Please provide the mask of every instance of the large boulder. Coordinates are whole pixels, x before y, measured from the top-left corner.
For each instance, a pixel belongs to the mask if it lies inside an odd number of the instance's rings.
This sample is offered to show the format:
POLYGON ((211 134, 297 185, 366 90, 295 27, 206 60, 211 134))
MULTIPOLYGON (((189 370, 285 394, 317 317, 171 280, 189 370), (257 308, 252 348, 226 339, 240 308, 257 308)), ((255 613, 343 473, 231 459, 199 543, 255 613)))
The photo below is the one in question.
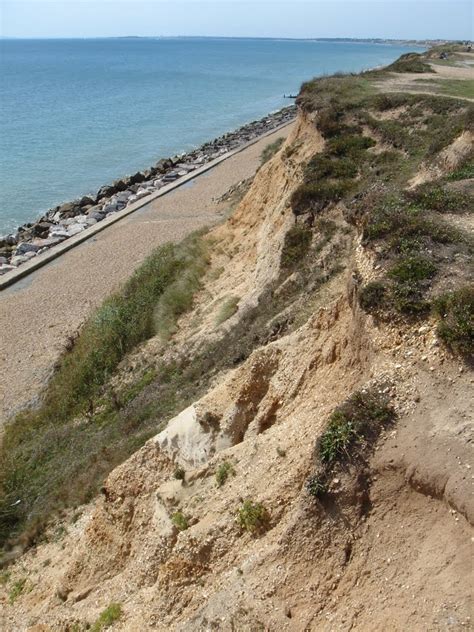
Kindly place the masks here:
POLYGON ((53 226, 51 222, 44 221, 40 221, 33 225, 32 229, 32 233, 34 237, 42 237, 46 236, 49 232, 51 226, 53 226))
POLYGON ((116 193, 116 188, 112 185, 104 185, 104 186, 100 188, 97 194, 97 200, 110 197, 115 193, 116 193))
POLYGON ((87 196, 83 196, 79 201, 79 205, 82 207, 87 206, 94 205, 94 201, 91 197, 87 196))
POLYGON ((18 255, 23 255, 29 252, 36 252, 39 250, 39 246, 33 243, 27 242, 22 242, 17 246, 15 254, 18 255))

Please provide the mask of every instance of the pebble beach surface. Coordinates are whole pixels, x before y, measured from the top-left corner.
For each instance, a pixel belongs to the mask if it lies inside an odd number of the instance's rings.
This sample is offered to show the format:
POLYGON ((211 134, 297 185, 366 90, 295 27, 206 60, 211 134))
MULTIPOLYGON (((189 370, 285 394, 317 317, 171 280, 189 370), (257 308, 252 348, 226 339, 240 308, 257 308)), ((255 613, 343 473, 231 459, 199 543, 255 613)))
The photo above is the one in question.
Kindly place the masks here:
POLYGON ((252 176, 260 164, 260 153, 270 143, 289 134, 291 124, 264 138, 181 187, 151 202, 0 293, 0 370, 2 377, 0 385, 0 420, 5 420, 37 396, 48 377, 68 337, 77 330, 95 307, 121 283, 125 281, 153 249, 167 241, 179 241, 194 230, 217 222, 222 218, 221 211, 215 201, 237 183, 252 176))

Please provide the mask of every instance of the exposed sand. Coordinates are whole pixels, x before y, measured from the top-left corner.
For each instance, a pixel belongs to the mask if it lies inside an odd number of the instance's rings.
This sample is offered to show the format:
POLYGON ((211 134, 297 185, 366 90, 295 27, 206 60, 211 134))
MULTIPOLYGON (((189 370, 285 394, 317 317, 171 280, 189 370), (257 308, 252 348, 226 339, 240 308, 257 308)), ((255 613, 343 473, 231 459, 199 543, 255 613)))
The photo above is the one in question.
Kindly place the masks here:
POLYGON ((222 214, 214 200, 221 196, 234 184, 253 175, 259 165, 261 152, 266 145, 289 133, 293 124, 265 138, 187 184, 145 206, 4 291, 0 295, 0 423, 17 410, 36 397, 44 384, 68 337, 78 329, 93 309, 122 282, 127 279, 140 262, 157 246, 169 241, 178 241, 194 230, 219 221, 222 214))

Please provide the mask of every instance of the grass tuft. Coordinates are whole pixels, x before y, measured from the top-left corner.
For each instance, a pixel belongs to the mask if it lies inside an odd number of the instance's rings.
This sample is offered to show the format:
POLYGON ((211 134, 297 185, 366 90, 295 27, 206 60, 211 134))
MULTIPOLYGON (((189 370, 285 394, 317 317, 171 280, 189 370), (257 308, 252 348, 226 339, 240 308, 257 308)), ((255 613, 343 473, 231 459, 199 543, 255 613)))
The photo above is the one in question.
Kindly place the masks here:
POLYGON ((117 603, 111 603, 100 615, 90 629, 91 632, 100 632, 105 629, 112 626, 116 622, 119 620, 122 615, 122 608, 121 604, 117 603))
POLYGON ((249 532, 255 535, 265 532, 270 527, 270 517, 269 513, 262 503, 245 500, 238 511, 237 516, 238 523, 241 529, 249 532))
POLYGON ((171 520, 173 524, 178 530, 179 531, 184 531, 188 529, 189 527, 189 523, 188 519, 181 511, 177 511, 172 515, 171 520))
POLYGON ((219 465, 216 471, 216 482, 218 487, 222 487, 226 482, 231 475, 235 475, 235 471, 231 463, 226 461, 219 465))

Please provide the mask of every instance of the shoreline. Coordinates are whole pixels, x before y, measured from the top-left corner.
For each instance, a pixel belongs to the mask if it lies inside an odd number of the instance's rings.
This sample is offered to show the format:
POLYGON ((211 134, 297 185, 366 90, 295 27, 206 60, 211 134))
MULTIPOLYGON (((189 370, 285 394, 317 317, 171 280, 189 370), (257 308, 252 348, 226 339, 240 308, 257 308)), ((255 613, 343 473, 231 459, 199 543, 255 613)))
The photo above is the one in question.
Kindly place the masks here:
MULTIPOLYGON (((0 290, 39 267, 33 264, 38 255, 43 255, 55 247, 62 246, 61 251, 65 251, 84 240, 79 238, 85 232, 88 236, 94 232, 87 230, 99 224, 109 225, 116 216, 130 207, 130 213, 144 204, 137 205, 138 201, 148 202, 153 195, 173 183, 184 182, 187 176, 194 174, 205 166, 238 150, 295 119, 296 105, 290 105, 207 142, 192 151, 160 160, 152 166, 104 185, 93 196, 86 195, 79 199, 64 203, 48 210, 37 220, 22 225, 14 232, 0 238, 0 290), (23 267, 27 268, 23 274, 15 274, 23 267)), ((53 258, 49 256, 42 265, 53 258)))
MULTIPOLYGON (((259 167, 261 152, 272 142, 291 133, 295 123, 290 123, 203 167, 200 175, 195 172, 138 203, 139 209, 124 216, 119 213, 101 225, 111 222, 106 229, 91 235, 92 231, 101 229, 100 224, 73 238, 84 240, 30 273, 23 271, 30 266, 39 264, 44 257, 51 257, 56 249, 51 250, 18 269, 14 274, 25 276, 0 292, 0 325, 3 334, 0 340, 0 369, 4 377, 0 386, 0 435, 3 423, 29 404, 33 404, 46 383, 69 338, 74 336, 92 312, 108 296, 121 286, 156 247, 170 242, 177 243, 194 231, 213 226, 225 220, 230 202, 220 200, 233 187, 253 176, 259 167)), ((0 279, 0 287, 6 280, 6 275, 0 279)), ((67 243, 55 248, 65 248, 67 243)))

